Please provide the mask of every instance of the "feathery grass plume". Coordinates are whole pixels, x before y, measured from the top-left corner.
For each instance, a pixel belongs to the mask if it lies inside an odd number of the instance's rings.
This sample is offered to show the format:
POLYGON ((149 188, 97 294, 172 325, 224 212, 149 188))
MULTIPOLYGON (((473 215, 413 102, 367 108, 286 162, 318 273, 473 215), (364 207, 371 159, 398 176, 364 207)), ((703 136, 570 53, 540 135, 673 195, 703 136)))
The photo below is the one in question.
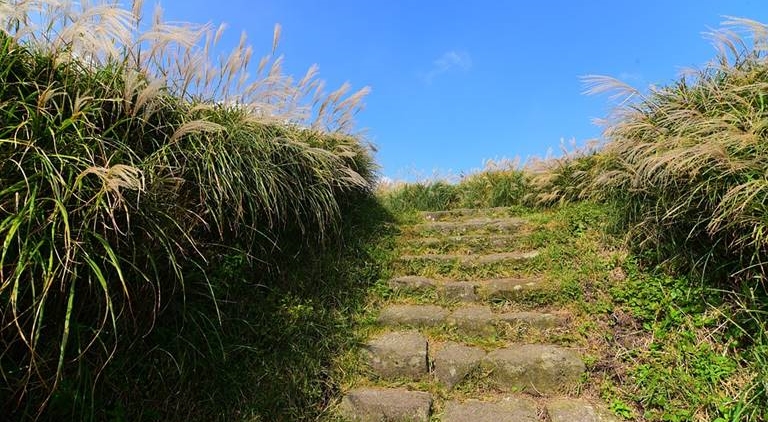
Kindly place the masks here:
POLYGON ((591 95, 596 95, 604 93, 610 93, 610 98, 614 100, 620 100, 622 104, 630 101, 635 97, 642 97, 640 91, 628 84, 618 79, 609 76, 601 75, 587 75, 581 78, 585 87, 584 94, 591 95))
POLYGON ((602 157, 599 153, 601 145, 596 141, 589 141, 579 147, 573 139, 570 144, 561 143, 561 156, 557 157, 533 158, 526 164, 524 170, 529 179, 530 188, 524 198, 525 203, 541 206, 548 206, 587 199, 594 195, 591 186, 600 176, 599 170, 602 157))
MULTIPOLYGON (((216 60, 210 57, 222 35, 223 27, 165 23, 158 6, 148 28, 143 26, 140 1, 125 9, 112 1, 74 3, 66 0, 14 0, 0 4, 0 111, 5 117, 0 124, 0 238, 4 244, 0 258, 0 335, 3 408, 28 416, 40 413, 63 380, 81 378, 93 383, 115 353, 123 353, 132 344, 131 333, 147 334, 160 314, 184 312, 172 305, 179 294, 206 295, 216 307, 215 286, 185 283, 190 268, 206 281, 206 261, 223 249, 231 251, 268 240, 272 245, 282 233, 301 232, 303 242, 319 241, 335 232, 343 204, 361 192, 369 192, 376 168, 367 145, 354 133, 353 116, 360 108, 367 88, 347 96, 348 85, 318 100, 327 106, 320 110, 313 95, 322 85, 313 66, 298 83, 282 73, 282 57, 274 57, 281 28, 275 27, 272 52, 263 59, 254 78, 247 74, 253 52, 244 35, 233 52, 216 60)), ((270 259, 256 248, 243 253, 265 261, 270 259)))
POLYGON ((600 178, 600 187, 626 204, 628 215, 641 235, 651 244, 695 247, 700 255, 695 259, 704 265, 718 257, 729 257, 762 277, 765 273, 764 262, 768 244, 763 236, 766 194, 765 188, 765 163, 766 112, 768 66, 765 49, 766 27, 753 21, 730 18, 725 28, 714 33, 718 52, 717 59, 693 75, 689 74, 671 85, 651 91, 648 97, 626 106, 622 117, 605 131, 611 141, 604 150, 608 157, 604 171, 612 176, 600 178), (747 31, 751 39, 740 37, 737 31, 747 31))

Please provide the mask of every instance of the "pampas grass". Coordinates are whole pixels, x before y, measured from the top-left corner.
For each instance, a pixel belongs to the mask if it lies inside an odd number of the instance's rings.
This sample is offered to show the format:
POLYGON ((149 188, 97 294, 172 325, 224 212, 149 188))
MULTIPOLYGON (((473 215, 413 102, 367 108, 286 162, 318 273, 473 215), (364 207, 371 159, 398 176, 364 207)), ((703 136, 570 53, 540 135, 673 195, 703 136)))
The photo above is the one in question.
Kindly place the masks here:
POLYGON ((765 234, 766 170, 766 118, 768 110, 768 62, 766 58, 766 26, 750 20, 732 18, 725 22, 723 29, 712 34, 718 54, 714 60, 695 73, 690 71, 670 85, 653 89, 639 101, 632 101, 619 109, 605 132, 610 141, 605 148, 599 176, 589 189, 593 195, 613 198, 624 204, 628 219, 633 223, 637 236, 649 245, 675 245, 668 252, 674 257, 673 250, 700 253, 694 259, 704 268, 714 268, 735 258, 738 278, 765 277, 766 239, 765 234))
MULTIPOLYGON (((184 282, 190 267, 205 274, 207 258, 217 248, 247 248, 263 239, 273 239, 286 230, 302 232, 305 241, 320 240, 333 234, 340 217, 340 206, 350 194, 369 191, 375 168, 368 148, 354 132, 354 115, 360 110, 367 88, 351 94, 347 84, 327 95, 314 67, 298 81, 282 73, 282 57, 275 56, 281 28, 275 27, 272 51, 261 59, 254 77, 247 73, 254 53, 245 36, 230 54, 214 58, 223 28, 164 22, 159 6, 148 24, 142 18, 140 1, 125 9, 113 2, 9 1, 0 4, 0 122, 0 291, 0 368, 4 409, 42 409, 66 375, 84 366, 95 375, 120 351, 121 337, 133 332, 146 334, 171 298, 191 288, 184 282)), ((215 289, 208 287, 213 304, 215 289)))

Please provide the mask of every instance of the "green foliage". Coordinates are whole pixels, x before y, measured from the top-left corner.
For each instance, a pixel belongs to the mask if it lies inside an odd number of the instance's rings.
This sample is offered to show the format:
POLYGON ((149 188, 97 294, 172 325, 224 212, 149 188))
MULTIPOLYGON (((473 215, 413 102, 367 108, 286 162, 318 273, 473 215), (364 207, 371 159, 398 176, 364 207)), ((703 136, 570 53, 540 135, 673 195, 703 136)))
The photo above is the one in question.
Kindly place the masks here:
POLYGON ((639 403, 649 420, 765 420, 768 400, 765 385, 765 304, 768 300, 765 282, 768 259, 768 212, 767 143, 768 26, 748 19, 729 18, 723 29, 712 33, 718 53, 714 60, 668 84, 642 92, 608 77, 588 77, 589 91, 597 93, 613 90, 625 98, 606 125, 606 144, 597 151, 545 162, 540 168, 530 167, 537 200, 545 204, 588 198, 615 206, 629 245, 644 264, 661 265, 649 276, 636 271, 622 290, 613 291, 616 300, 643 324, 644 331, 653 335, 647 350, 634 351, 628 365, 636 382, 630 396, 621 400, 639 403))
POLYGON ((620 204, 627 221, 633 229, 633 235, 645 248, 657 250, 659 256, 680 258, 701 271, 716 272, 735 281, 749 281, 753 276, 764 277, 766 257, 766 204, 768 200, 766 172, 766 86, 768 82, 768 67, 765 60, 766 26, 748 20, 731 20, 729 26, 753 31, 750 43, 724 30, 719 36, 721 54, 709 65, 666 86, 654 89, 640 100, 620 110, 620 118, 607 131, 610 141, 605 148, 602 171, 596 194, 620 204))
POLYGON ((570 150, 563 148, 563 156, 541 160, 535 160, 528 164, 525 169, 531 180, 531 188, 525 197, 526 201, 542 206, 548 206, 590 199, 593 193, 592 186, 600 174, 602 163, 604 156, 596 146, 590 143, 584 147, 570 150))
POLYGON ((515 169, 491 169, 471 174, 462 179, 457 187, 459 196, 458 207, 466 208, 509 207, 523 204, 523 199, 528 186, 524 173, 515 169))
POLYGON ((735 398, 743 387, 740 379, 749 368, 745 363, 744 357, 757 351, 752 346, 735 351, 740 335, 727 329, 729 303, 720 292, 702 285, 696 286, 684 277, 673 277, 658 271, 642 271, 634 264, 629 262, 625 265, 629 278, 610 291, 618 307, 629 312, 649 335, 650 341, 646 347, 629 350, 625 358, 631 382, 622 399, 637 402, 646 420, 667 420, 671 421, 708 420, 729 415, 726 420, 762 420, 760 407, 742 400, 746 397, 735 398))
MULTIPOLYGON (((78 7, 55 1, 33 20, 34 2, 12 2, 13 13, 3 15, 0 24, 0 227, 0 324, 0 404, 4 414, 26 419, 41 412, 48 417, 82 419, 96 407, 93 392, 102 388, 120 390, 129 382, 110 378, 110 361, 128 364, 120 369, 146 374, 144 390, 162 400, 173 400, 159 393, 173 377, 189 380, 205 358, 231 353, 228 323, 241 317, 230 308, 265 294, 259 285, 270 289, 295 262, 275 258, 289 250, 299 254, 338 239, 342 229, 339 220, 368 198, 375 168, 367 146, 350 133, 349 115, 361 97, 358 93, 344 99, 346 87, 322 100, 314 123, 295 118, 304 90, 313 85, 312 72, 296 86, 274 65, 269 70, 270 86, 246 87, 235 98, 229 93, 247 67, 250 50, 242 44, 222 69, 202 66, 192 45, 207 33, 155 23, 151 47, 139 32, 139 20, 114 4, 88 4, 78 7), (237 284, 221 272, 257 271, 244 263, 265 265, 268 270, 258 284, 237 284), (126 360, 144 352, 146 361, 126 360), (180 46, 165 37, 192 42, 180 46), (30 26, 42 19, 41 30, 30 26)), ((323 308, 302 296, 274 305, 300 325, 323 308)), ((133 414, 132 403, 118 401, 109 406, 112 420, 137 420, 151 416, 133 414)), ((258 332, 260 320, 254 317, 251 328, 258 332)), ((331 269, 312 267, 330 277, 331 269)), ((147 405, 149 413, 164 407, 147 405)))
POLYGON ((404 213, 408 211, 423 211, 427 210, 438 211, 450 209, 458 200, 458 192, 456 186, 442 181, 427 183, 406 184, 392 188, 380 195, 384 203, 395 212, 400 213, 404 213))
POLYGON ((359 339, 353 330, 355 316, 363 312, 367 290, 383 277, 391 249, 391 218, 371 197, 362 196, 343 210, 345 224, 339 236, 315 247, 308 247, 295 239, 281 243, 282 249, 273 253, 268 264, 238 253, 224 254, 211 264, 209 280, 216 290, 217 307, 206 297, 186 297, 187 313, 167 312, 159 317, 151 336, 134 340, 128 352, 116 358, 105 371, 93 398, 97 404, 89 420, 106 420, 111 412, 120 412, 124 420, 171 421, 198 420, 214 421, 251 420, 317 420, 338 393, 343 376, 337 372, 336 356, 356 346, 359 339))
POLYGON ((399 184, 381 187, 379 195, 385 205, 394 212, 400 214, 417 211, 440 211, 458 208, 479 208, 524 206, 524 197, 528 187, 528 179, 522 171, 512 168, 497 168, 491 167, 485 170, 465 176, 458 183, 451 183, 444 181, 439 181, 399 184))

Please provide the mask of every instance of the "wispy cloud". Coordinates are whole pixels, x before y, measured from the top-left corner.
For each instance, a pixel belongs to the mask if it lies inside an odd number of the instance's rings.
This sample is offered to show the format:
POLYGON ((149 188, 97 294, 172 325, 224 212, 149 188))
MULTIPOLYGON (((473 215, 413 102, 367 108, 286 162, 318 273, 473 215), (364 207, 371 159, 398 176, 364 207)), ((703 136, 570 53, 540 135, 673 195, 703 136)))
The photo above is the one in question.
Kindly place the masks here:
POLYGON ((426 83, 432 83, 434 79, 443 74, 453 70, 468 71, 472 66, 472 61, 468 52, 452 50, 446 52, 433 62, 432 68, 427 73, 423 75, 423 78, 426 83))

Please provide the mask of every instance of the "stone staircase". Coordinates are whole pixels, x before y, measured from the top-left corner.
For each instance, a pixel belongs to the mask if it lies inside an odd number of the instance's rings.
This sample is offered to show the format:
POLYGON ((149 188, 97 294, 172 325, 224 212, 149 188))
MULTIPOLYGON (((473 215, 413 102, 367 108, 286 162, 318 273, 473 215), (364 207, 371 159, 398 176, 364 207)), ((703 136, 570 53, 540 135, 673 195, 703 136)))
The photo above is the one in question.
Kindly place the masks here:
POLYGON ((398 276, 387 282, 391 297, 379 310, 376 325, 364 347, 366 371, 357 385, 345 394, 337 412, 342 420, 368 422, 431 421, 454 422, 519 421, 582 422, 616 421, 600 403, 580 394, 589 379, 587 369, 579 350, 553 341, 570 330, 568 311, 542 305, 518 306, 545 290, 555 294, 558 286, 526 270, 546 265, 537 249, 520 248, 529 230, 527 220, 509 215, 508 209, 494 208, 422 213, 423 222, 404 228, 403 252, 394 265, 398 276), (453 279, 454 274, 466 275, 466 279, 453 279))

